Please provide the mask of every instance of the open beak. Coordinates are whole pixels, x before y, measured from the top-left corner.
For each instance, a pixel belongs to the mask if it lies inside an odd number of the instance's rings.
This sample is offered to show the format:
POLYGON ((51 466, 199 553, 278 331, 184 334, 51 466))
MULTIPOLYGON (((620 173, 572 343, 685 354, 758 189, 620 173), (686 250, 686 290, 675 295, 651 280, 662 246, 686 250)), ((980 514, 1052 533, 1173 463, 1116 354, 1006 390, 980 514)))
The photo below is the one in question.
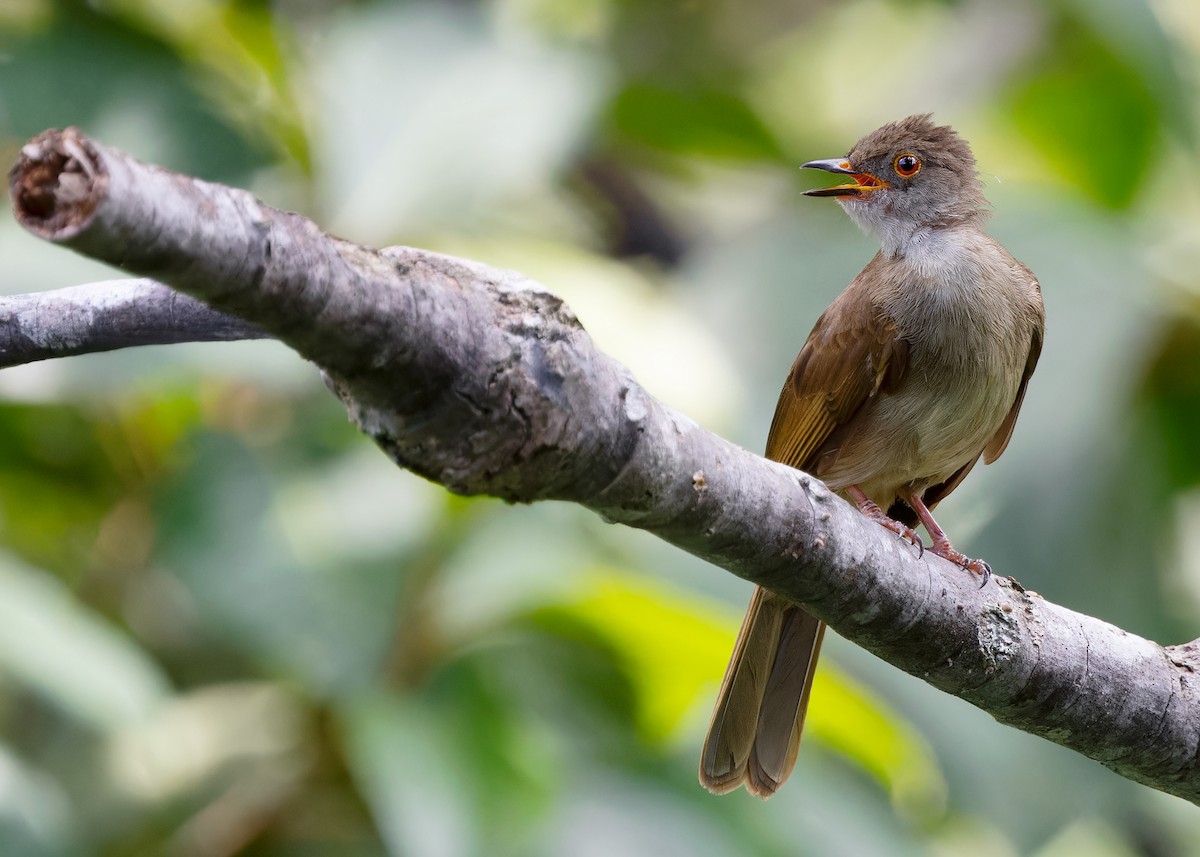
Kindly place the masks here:
POLYGON ((856 172, 849 161, 843 158, 808 161, 800 167, 824 170, 828 172, 852 176, 853 182, 824 188, 818 188, 804 191, 805 195, 817 197, 843 196, 861 199, 869 197, 871 192, 890 186, 886 182, 868 173, 856 172))

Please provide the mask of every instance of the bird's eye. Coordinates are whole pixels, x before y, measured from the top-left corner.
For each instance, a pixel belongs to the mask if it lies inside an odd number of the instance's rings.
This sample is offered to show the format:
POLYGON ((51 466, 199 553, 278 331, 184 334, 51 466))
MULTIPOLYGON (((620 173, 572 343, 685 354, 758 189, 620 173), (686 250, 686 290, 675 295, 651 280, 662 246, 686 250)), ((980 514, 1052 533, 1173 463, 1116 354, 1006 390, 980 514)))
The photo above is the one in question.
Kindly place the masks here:
POLYGON ((921 169, 921 160, 916 156, 909 153, 898 155, 894 161, 894 170, 900 176, 906 178, 910 178, 916 175, 921 169))

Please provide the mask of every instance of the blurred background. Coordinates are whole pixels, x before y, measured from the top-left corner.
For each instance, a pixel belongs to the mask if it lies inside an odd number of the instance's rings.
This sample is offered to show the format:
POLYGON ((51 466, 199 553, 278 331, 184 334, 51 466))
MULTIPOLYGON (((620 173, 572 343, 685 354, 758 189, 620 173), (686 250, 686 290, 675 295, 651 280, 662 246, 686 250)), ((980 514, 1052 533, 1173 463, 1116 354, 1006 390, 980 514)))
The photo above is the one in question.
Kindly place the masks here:
MULTIPOLYGON (((0 161, 11 165, 23 141, 47 127, 74 125, 145 160, 245 188, 357 242, 422 246, 524 271, 567 299, 596 339, 664 400, 750 449, 762 449, 779 385, 814 319, 875 252, 832 202, 799 196, 821 179, 796 170, 805 160, 843 155, 862 134, 909 113, 931 111, 972 140, 995 212, 991 231, 1042 280, 1049 335, 1013 441, 1000 463, 975 471, 939 515, 959 547, 1049 598, 1167 644, 1200 634, 1200 148, 1200 8, 1191 0, 929 0, 477 0, 337 3, 330 0, 0 0, 0 161)), ((920 855, 1170 857, 1200 854, 1200 815, 1194 807, 1119 778, 1096 763, 1009 728, 832 636, 827 642, 796 774, 772 801, 707 795, 695 782, 699 745, 750 586, 639 533, 609 526, 576 507, 461 499, 394 467, 351 426, 312 368, 274 342, 140 349, 0 372, 0 854, 10 857, 301 855, 920 855)), ((29 237, 0 217, 0 291, 25 293, 112 277, 113 272, 29 237)))

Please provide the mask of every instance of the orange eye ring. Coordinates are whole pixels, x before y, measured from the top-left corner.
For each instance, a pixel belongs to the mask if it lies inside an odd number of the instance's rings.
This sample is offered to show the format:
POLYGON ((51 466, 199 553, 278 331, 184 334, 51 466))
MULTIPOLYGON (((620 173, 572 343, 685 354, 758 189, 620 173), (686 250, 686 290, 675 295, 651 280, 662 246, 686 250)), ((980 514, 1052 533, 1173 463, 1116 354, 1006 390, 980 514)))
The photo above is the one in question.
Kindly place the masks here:
POLYGON ((916 155, 909 153, 904 153, 896 157, 893 163, 893 167, 896 174, 904 178, 911 178, 917 174, 920 170, 922 165, 921 161, 916 155))

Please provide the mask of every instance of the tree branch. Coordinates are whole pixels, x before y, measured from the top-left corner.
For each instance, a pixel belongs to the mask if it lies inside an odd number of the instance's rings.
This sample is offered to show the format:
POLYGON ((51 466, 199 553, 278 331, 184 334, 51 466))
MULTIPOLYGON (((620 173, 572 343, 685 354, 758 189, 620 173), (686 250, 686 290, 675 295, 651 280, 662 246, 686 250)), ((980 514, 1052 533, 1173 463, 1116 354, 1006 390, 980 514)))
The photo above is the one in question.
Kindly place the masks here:
POLYGON ((248 194, 144 165, 71 130, 45 133, 27 144, 9 178, 16 216, 31 232, 137 274, 154 277, 280 339, 318 365, 359 426, 397 463, 461 493, 494 495, 518 503, 554 498, 578 502, 610 520, 642 528, 698 556, 801 603, 844 636, 938 688, 972 702, 999 720, 1079 751, 1132 779, 1200 804, 1200 708, 1196 644, 1167 648, 1056 605, 1002 577, 980 590, 974 577, 930 553, 922 559, 809 476, 737 448, 650 397, 623 367, 597 349, 564 303, 518 274, 409 248, 376 251, 327 236, 300 216, 271 209, 248 194))
POLYGON ((208 341, 229 341, 264 338, 269 335, 244 320, 220 313, 203 303, 153 280, 141 279, 102 282, 43 293, 0 296, 0 369, 47 359, 112 350, 132 346, 208 341))

